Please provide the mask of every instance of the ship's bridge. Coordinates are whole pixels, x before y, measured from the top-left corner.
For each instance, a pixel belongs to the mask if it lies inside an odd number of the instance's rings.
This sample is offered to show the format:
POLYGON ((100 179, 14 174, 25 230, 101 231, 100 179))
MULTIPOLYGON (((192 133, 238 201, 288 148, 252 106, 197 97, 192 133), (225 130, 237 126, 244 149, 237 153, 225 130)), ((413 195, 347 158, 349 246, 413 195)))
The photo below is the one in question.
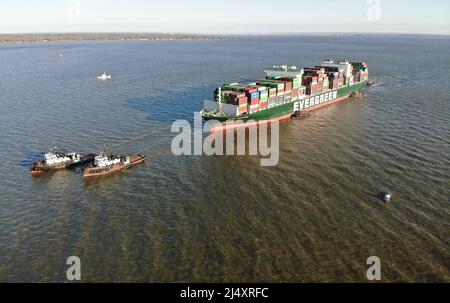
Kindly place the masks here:
POLYGON ((266 75, 268 78, 272 78, 293 77, 297 77, 301 78, 304 72, 304 70, 300 68, 300 69, 295 66, 291 66, 285 65, 277 66, 275 65, 271 67, 267 67, 265 70, 266 75))

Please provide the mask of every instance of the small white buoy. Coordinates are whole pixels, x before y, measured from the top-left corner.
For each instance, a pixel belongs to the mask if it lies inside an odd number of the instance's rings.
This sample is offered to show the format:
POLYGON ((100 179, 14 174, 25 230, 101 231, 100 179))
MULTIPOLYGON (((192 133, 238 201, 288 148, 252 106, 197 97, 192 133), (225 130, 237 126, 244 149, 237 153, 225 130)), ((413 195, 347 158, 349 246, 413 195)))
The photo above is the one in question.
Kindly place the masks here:
POLYGON ((386 203, 390 202, 391 198, 392 198, 391 193, 390 195, 389 193, 385 195, 384 198, 384 202, 386 203))

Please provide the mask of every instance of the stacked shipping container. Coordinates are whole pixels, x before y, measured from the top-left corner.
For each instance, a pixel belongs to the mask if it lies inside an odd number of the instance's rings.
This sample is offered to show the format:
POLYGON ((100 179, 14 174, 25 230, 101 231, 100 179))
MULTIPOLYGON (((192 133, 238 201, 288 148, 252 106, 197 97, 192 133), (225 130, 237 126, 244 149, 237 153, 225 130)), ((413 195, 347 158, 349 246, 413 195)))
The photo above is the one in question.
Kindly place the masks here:
POLYGON ((248 87, 244 89, 243 90, 243 91, 246 95, 248 99, 248 105, 247 112, 249 113, 253 113, 258 111, 259 109, 259 105, 260 95, 257 87, 248 87))
POLYGON ((304 75, 302 79, 302 86, 303 84, 306 88, 306 94, 308 95, 312 95, 317 93, 318 87, 318 77, 316 76, 312 76, 304 75))
POLYGON ((354 82, 358 82, 367 81, 368 79, 368 67, 367 63, 363 62, 351 62, 351 63, 353 67, 353 80, 354 82))
POLYGON ((347 85, 368 80, 368 65, 365 63, 352 62, 348 67, 353 76, 349 78, 345 71, 340 65, 334 66, 320 66, 305 68, 302 73, 295 77, 268 77, 265 79, 250 83, 238 83, 224 84, 222 88, 215 91, 216 101, 224 102, 228 104, 232 104, 237 106, 239 115, 249 114, 301 99, 307 95, 314 95, 331 90, 335 90, 347 85))

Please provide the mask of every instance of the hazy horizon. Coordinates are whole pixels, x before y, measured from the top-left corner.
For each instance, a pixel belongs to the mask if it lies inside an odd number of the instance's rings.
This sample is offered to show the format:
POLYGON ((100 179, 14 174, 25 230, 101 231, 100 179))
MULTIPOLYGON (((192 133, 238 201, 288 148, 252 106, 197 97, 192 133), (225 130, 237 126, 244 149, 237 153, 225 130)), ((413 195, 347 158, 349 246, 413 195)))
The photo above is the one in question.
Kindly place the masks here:
POLYGON ((144 35, 148 34, 174 35, 195 35, 237 36, 294 36, 309 35, 313 36, 326 35, 364 35, 407 36, 450 36, 450 34, 421 33, 383 32, 284 32, 262 33, 253 32, 231 33, 207 32, 153 32, 137 31, 133 32, 129 31, 105 31, 65 32, 12 32, 4 33, 0 32, 0 35, 11 35, 15 36, 22 35, 75 35, 80 34, 78 35, 113 34, 133 34, 138 35, 140 34, 144 35))
POLYGON ((0 6, 0 34, 36 33, 165 33, 226 34, 304 34, 327 33, 353 33, 450 35, 450 1, 432 0, 425 2, 417 0, 408 1, 404 0, 391 1, 383 0, 358 0, 326 1, 318 2, 286 0, 282 3, 275 4, 271 1, 263 0, 252 0, 243 2, 234 0, 210 2, 205 0, 182 1, 178 0, 169 0, 162 3, 142 0, 132 0, 125 2, 117 0, 27 0, 3 0, 0 6))

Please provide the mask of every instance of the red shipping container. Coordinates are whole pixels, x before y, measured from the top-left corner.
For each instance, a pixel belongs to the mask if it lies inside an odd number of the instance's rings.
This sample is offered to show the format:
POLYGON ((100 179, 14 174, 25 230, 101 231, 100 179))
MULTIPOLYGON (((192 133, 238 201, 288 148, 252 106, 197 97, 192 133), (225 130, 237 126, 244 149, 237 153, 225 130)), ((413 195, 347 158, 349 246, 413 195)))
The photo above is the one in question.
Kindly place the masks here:
POLYGON ((285 90, 291 90, 292 88, 292 82, 293 80, 289 78, 282 78, 282 79, 285 84, 285 90))
POLYGON ((299 95, 299 89, 297 88, 295 89, 293 89, 292 93, 293 97, 298 97, 299 95))
POLYGON ((339 85, 339 81, 340 80, 336 79, 331 82, 330 83, 330 89, 337 89, 339 85))
POLYGON ((244 92, 248 94, 250 94, 254 93, 258 91, 256 88, 247 88, 243 89, 244 92))
POLYGON ((263 85, 255 87, 257 90, 257 91, 261 91, 269 89, 265 86, 263 85))
POLYGON ((259 99, 253 99, 251 100, 250 100, 249 104, 252 105, 260 104, 259 103, 259 99))
POLYGON ((309 84, 308 86, 307 84, 306 90, 306 94, 308 95, 312 95, 316 93, 317 93, 318 88, 318 84, 309 84))
POLYGON ((248 113, 252 113, 260 111, 259 110, 259 104, 255 104, 257 105, 249 105, 248 108, 248 113))
POLYGON ((292 83, 290 82, 284 82, 285 84, 285 91, 291 90, 292 88, 292 83))
POLYGON ((316 81, 318 80, 318 76, 303 76, 302 80, 308 82, 308 83, 311 82, 316 81))
POLYGON ((239 104, 237 105, 241 105, 249 103, 248 102, 248 98, 240 98, 237 103, 239 104))

